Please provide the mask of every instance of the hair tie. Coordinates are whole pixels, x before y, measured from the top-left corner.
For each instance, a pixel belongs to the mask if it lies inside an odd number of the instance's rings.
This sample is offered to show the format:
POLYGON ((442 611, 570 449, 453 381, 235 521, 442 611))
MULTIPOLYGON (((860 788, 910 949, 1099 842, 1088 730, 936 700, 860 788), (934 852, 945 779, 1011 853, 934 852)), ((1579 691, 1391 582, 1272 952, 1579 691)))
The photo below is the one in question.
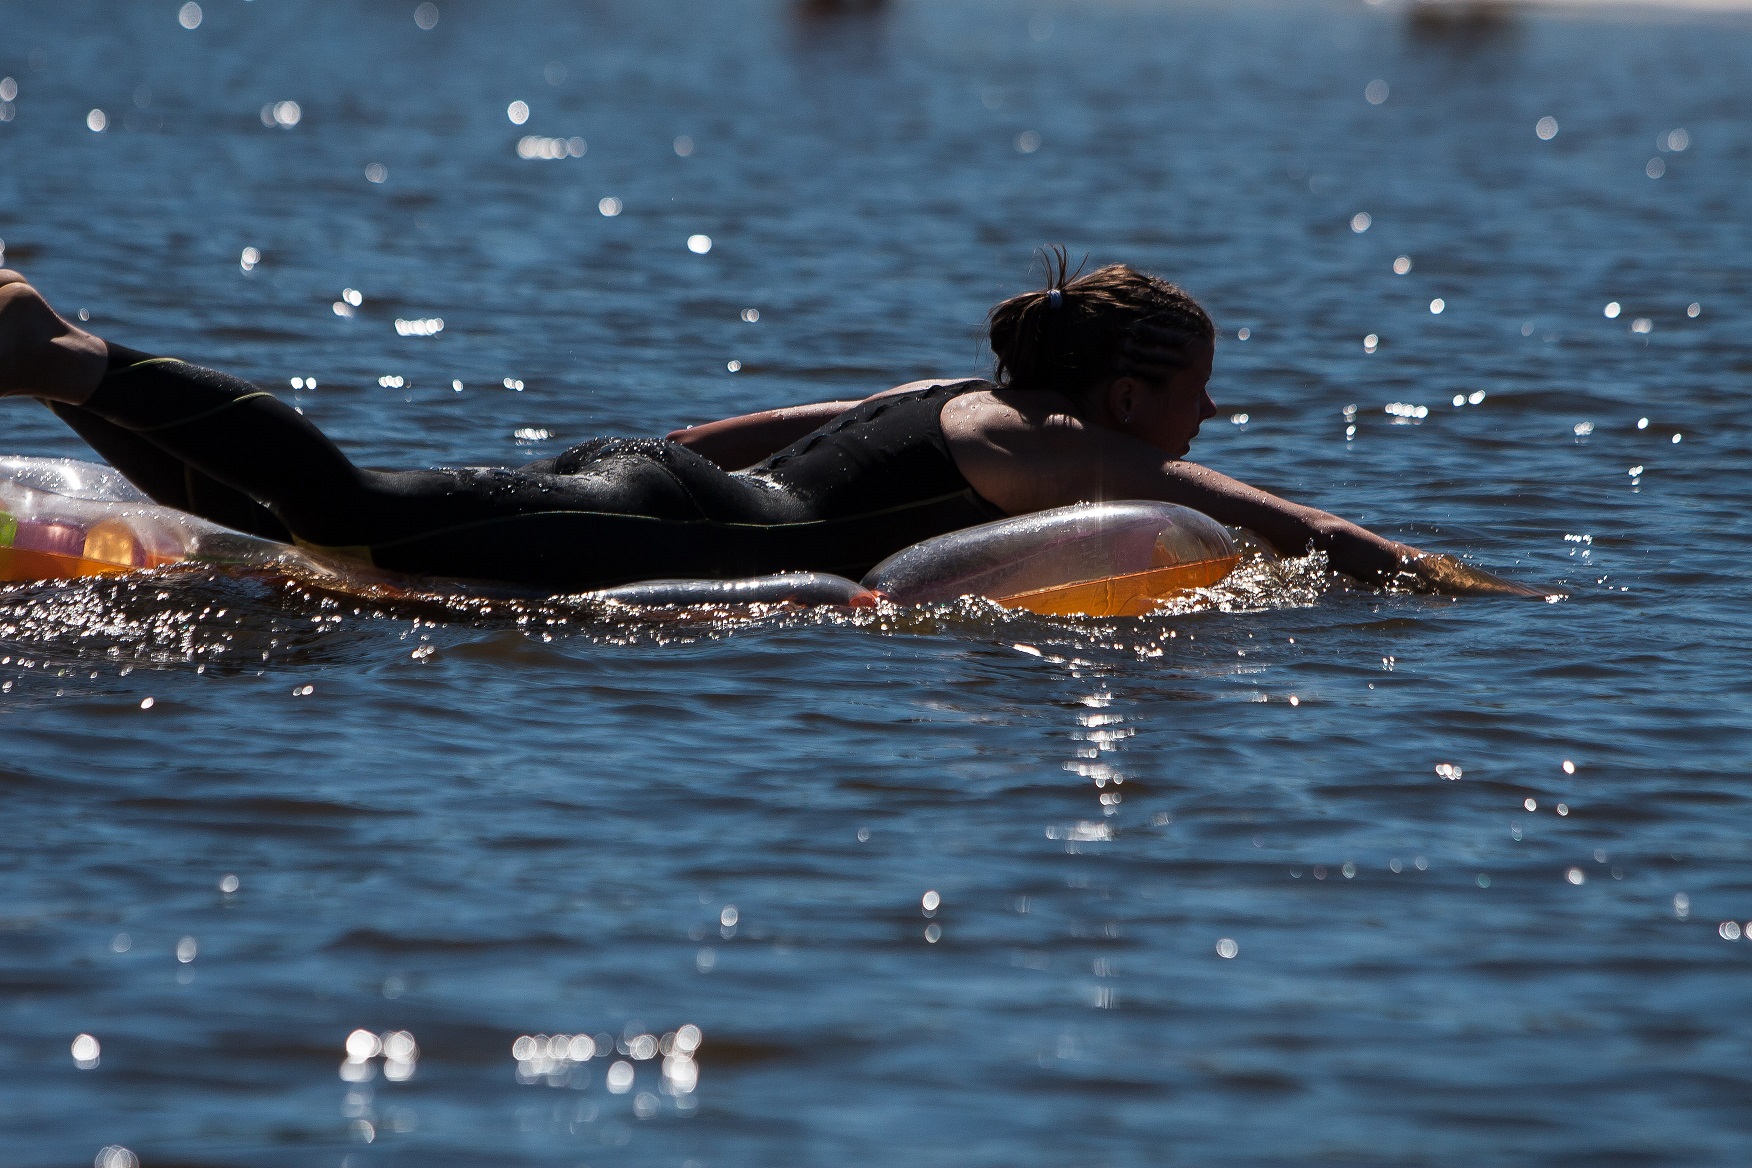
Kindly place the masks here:
POLYGON ((1048 295, 1048 303, 1051 310, 1056 311, 1062 307, 1063 299, 1063 294, 1062 289, 1055 287, 1049 290, 1048 295))

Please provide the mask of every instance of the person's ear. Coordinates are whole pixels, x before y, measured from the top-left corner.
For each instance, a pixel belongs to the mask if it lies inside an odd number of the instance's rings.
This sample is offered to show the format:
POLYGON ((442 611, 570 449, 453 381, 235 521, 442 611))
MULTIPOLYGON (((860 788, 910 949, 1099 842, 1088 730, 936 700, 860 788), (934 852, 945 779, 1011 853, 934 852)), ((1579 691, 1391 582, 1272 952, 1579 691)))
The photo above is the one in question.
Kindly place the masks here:
POLYGON ((1142 382, 1132 377, 1126 376, 1117 378, 1110 384, 1106 396, 1110 415, 1122 426, 1129 424, 1145 388, 1142 382))

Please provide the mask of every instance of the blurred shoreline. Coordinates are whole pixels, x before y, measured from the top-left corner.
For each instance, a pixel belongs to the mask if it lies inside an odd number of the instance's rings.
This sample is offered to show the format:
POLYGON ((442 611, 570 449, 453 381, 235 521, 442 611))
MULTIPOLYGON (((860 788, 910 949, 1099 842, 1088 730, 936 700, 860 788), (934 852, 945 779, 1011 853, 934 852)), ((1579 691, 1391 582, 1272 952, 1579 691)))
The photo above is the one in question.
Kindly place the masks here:
MULTIPOLYGON (((1643 11, 1656 12, 1686 11, 1697 12, 1752 12, 1752 0, 1410 0, 1397 5, 1408 8, 1465 11, 1505 11, 1515 9, 1539 8, 1580 10, 1589 9, 1629 12, 1643 11)), ((1370 0, 1370 3, 1387 7, 1394 6, 1394 0, 1370 0)))
POLYGON ((1622 10, 1752 11, 1752 0, 1481 0, 1418 0, 1424 6, 1457 7, 1509 7, 1592 8, 1622 10))

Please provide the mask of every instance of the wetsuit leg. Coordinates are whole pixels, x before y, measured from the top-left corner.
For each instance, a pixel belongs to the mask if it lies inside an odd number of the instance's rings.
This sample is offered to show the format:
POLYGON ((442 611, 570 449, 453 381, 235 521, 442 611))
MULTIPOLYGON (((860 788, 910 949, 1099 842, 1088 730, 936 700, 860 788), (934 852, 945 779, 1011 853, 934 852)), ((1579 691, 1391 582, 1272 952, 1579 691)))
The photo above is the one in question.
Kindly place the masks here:
MULTIPOLYGON (((287 528, 264 507, 246 495, 220 483, 142 437, 80 407, 59 403, 46 404, 102 457, 155 501, 252 535, 284 542, 293 538, 287 528)), ((117 371, 146 358, 145 354, 110 345, 110 371, 117 371)))

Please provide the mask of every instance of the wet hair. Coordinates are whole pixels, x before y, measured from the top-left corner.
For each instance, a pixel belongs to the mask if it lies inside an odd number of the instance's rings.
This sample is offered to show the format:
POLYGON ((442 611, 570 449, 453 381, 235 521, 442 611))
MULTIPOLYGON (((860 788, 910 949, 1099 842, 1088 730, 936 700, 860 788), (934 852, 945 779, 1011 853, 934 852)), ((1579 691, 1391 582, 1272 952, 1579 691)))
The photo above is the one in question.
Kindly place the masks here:
POLYGON ((1068 255, 1061 245, 1044 252, 1048 281, 1044 288, 1010 297, 992 309, 989 318, 989 343, 997 363, 994 378, 1001 385, 1023 389, 1056 389, 1078 397, 1101 387, 1115 377, 1131 375, 1157 382, 1186 364, 1199 344, 1213 341, 1216 329, 1206 311, 1182 289, 1168 281, 1122 264, 1108 265, 1086 274, 1068 271, 1068 255))

